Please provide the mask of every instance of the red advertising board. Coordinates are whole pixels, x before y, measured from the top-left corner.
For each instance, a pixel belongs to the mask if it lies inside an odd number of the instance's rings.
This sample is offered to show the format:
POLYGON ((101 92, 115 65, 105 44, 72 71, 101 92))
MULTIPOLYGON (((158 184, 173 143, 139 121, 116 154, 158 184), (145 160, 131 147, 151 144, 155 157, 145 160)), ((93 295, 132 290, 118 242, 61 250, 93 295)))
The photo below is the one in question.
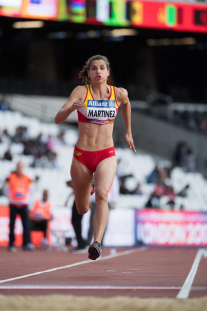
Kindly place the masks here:
POLYGON ((132 21, 132 26, 141 26, 147 28, 154 28, 174 30, 178 31, 207 32, 207 5, 191 4, 187 4, 176 2, 177 3, 169 2, 156 2, 144 1, 140 3, 140 8, 142 5, 142 9, 140 9, 141 15, 142 13, 142 18, 139 18, 139 22, 132 21))

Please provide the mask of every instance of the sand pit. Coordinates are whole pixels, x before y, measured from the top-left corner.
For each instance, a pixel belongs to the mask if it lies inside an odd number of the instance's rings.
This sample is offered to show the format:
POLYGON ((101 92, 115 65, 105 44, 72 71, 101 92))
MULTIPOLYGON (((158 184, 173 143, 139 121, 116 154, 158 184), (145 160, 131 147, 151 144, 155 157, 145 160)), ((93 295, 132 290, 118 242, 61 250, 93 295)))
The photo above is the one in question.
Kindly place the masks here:
POLYGON ((11 296, 6 296, 0 295, 0 311, 71 311, 207 311, 207 297, 193 299, 181 300, 163 298, 163 299, 151 299, 132 298, 124 297, 104 298, 82 297, 69 296, 63 295, 31 296, 21 296, 17 295, 11 296))

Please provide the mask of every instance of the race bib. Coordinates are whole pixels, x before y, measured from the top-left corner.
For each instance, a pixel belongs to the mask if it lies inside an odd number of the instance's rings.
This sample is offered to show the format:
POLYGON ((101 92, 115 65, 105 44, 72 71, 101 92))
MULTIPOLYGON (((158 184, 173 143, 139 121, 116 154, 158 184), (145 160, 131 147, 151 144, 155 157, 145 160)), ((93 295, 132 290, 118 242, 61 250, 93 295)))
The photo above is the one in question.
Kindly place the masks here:
POLYGON ((115 100, 88 100, 87 109, 87 117, 88 119, 104 121, 109 120, 114 120, 116 116, 116 111, 115 100))

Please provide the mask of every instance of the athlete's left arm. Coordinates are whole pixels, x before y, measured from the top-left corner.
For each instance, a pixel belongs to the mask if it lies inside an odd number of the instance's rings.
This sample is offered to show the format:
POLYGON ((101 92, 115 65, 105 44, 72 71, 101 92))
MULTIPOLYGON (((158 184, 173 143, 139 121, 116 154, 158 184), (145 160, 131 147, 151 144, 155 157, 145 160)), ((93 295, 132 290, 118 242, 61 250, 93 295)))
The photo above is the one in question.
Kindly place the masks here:
POLYGON ((122 88, 116 88, 116 95, 118 103, 121 105, 121 109, 124 120, 126 133, 125 136, 125 138, 130 149, 132 149, 135 154, 136 152, 132 136, 131 127, 131 107, 130 102, 128 97, 128 93, 126 89, 122 88))

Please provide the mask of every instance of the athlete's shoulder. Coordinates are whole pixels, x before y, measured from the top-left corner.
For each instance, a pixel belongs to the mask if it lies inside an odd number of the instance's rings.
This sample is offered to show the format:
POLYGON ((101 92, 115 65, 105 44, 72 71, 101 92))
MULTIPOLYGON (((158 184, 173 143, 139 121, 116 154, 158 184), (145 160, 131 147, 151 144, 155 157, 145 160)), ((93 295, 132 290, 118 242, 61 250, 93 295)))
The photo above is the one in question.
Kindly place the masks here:
POLYGON ((71 97, 75 97, 81 100, 83 100, 84 99, 86 95, 87 89, 86 85, 80 86, 82 85, 78 86, 74 89, 73 90, 70 96, 71 97))
POLYGON ((81 94, 86 93, 87 88, 86 85, 79 85, 81 86, 77 86, 72 92, 72 93, 77 94, 81 94))
POLYGON ((121 102, 128 98, 128 93, 126 89, 120 87, 120 88, 115 87, 115 90, 118 103, 119 102, 121 102))

